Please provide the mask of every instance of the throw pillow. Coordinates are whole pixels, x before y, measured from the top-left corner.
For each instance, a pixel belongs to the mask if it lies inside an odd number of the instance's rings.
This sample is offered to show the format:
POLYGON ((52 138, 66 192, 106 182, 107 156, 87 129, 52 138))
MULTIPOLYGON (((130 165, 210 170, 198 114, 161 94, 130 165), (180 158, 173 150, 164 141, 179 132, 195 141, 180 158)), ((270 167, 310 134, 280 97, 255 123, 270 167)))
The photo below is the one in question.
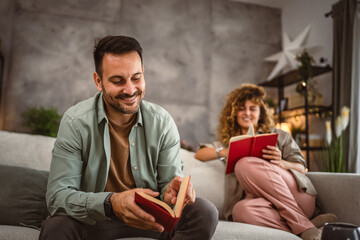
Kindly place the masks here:
POLYGON ((48 214, 45 199, 48 175, 48 172, 27 168, 13 166, 9 166, 0 164, 0 224, 7 225, 12 225, 32 227, 38 229, 40 229, 42 221, 46 218, 48 214))

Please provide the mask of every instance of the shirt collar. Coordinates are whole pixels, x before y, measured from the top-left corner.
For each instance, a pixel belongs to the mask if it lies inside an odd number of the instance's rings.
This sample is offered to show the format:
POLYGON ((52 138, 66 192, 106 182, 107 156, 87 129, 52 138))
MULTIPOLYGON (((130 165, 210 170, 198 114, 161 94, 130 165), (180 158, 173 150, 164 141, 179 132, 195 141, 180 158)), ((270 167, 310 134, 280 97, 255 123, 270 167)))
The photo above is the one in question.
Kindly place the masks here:
MULTIPOLYGON (((95 96, 96 99, 97 97, 97 112, 98 124, 99 124, 105 119, 107 123, 108 121, 108 119, 105 111, 103 97, 103 92, 98 92, 95 96)), ((137 115, 137 122, 134 124, 143 126, 143 120, 141 110, 143 103, 141 102, 137 115)))
POLYGON ((108 121, 105 111, 103 99, 103 92, 97 92, 95 96, 97 104, 97 114, 98 124, 99 124, 105 119, 107 123, 108 121))
POLYGON ((142 112, 141 110, 143 105, 143 101, 142 99, 137 115, 137 123, 134 125, 139 125, 143 126, 143 121, 142 112))

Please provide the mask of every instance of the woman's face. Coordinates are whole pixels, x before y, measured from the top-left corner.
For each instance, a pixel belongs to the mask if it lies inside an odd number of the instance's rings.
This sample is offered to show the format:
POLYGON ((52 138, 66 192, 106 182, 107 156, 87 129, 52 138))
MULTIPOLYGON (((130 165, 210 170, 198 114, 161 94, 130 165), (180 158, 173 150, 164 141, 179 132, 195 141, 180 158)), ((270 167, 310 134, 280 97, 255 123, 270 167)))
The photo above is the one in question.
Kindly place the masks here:
POLYGON ((237 114, 237 122, 238 124, 241 128, 242 132, 242 134, 246 134, 247 131, 250 126, 250 121, 253 125, 255 130, 257 130, 258 123, 260 116, 260 106, 252 101, 247 99, 243 107, 241 105, 237 114))

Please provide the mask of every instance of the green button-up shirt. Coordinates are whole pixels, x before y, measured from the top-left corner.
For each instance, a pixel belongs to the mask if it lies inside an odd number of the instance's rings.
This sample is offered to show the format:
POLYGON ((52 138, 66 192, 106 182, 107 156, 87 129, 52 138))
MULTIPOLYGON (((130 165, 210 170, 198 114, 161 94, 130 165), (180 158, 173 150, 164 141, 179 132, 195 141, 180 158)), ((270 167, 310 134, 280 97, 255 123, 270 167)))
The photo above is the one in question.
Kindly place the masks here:
MULTIPOLYGON (((97 93, 94 97, 81 102, 70 108, 65 112, 60 124, 58 135, 53 150, 46 197, 48 209, 51 215, 68 215, 84 223, 93 224, 97 221, 107 220, 104 210, 104 201, 109 192, 104 192, 108 174, 111 154, 110 139, 107 117, 104 108, 102 93, 97 93)), ((137 116, 137 120, 129 135, 131 169, 137 188, 148 188, 161 193, 161 199, 169 182, 176 176, 183 176, 182 172, 183 164, 180 158, 180 137, 174 121, 167 111, 159 106, 142 100, 137 116)))

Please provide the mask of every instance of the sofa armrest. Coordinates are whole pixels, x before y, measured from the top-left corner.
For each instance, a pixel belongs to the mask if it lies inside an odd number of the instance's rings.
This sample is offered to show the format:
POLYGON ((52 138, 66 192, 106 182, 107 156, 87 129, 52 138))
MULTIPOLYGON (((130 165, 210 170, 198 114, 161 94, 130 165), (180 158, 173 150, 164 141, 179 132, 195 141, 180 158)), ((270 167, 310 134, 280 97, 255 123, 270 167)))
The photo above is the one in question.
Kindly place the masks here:
POLYGON ((338 217, 338 221, 343 222, 351 223, 360 226, 360 214, 358 214, 360 211, 360 174, 346 173, 339 173, 317 172, 308 172, 307 175, 313 183, 318 193, 318 197, 322 214, 323 213, 335 213, 338 217))

